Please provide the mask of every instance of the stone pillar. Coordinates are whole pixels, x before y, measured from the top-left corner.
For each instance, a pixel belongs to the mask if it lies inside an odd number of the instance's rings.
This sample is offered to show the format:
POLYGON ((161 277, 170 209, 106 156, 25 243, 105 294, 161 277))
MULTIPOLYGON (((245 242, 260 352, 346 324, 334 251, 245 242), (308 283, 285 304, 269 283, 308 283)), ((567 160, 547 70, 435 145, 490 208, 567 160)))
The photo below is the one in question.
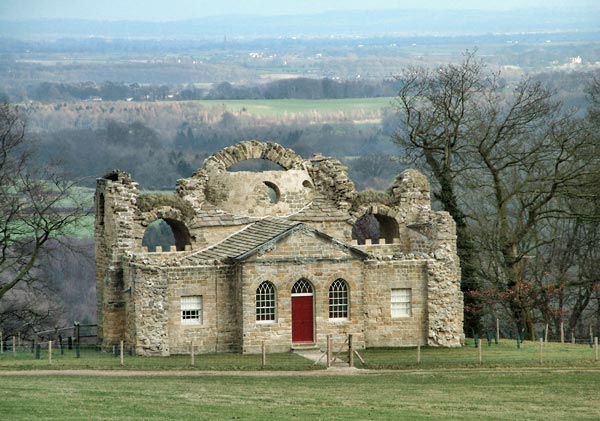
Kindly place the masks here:
POLYGON ((103 348, 108 348, 119 343, 125 336, 126 300, 128 296, 124 294, 122 258, 125 251, 134 248, 137 242, 141 242, 141 227, 139 223, 139 212, 137 208, 137 183, 133 182, 129 174, 119 171, 114 171, 97 180, 95 198, 96 279, 98 332, 98 340, 103 348))

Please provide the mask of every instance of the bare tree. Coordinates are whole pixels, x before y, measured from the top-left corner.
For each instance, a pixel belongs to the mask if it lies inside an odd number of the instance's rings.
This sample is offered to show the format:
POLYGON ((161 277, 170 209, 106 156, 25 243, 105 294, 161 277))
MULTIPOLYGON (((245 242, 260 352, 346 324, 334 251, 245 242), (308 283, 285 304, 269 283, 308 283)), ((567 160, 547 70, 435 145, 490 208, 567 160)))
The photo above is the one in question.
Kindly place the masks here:
MULTIPOLYGON (((84 195, 78 195, 73 182, 69 181, 49 166, 43 168, 36 164, 32 151, 31 141, 26 135, 24 123, 16 109, 5 103, 0 105, 0 302, 4 309, 13 308, 6 303, 22 303, 27 300, 18 298, 26 296, 25 287, 43 287, 44 279, 37 278, 35 268, 51 240, 61 241, 61 239, 73 233, 81 219, 89 212, 84 195), (12 298, 8 295, 14 291, 12 298)), ((40 315, 35 308, 28 308, 31 314, 40 315)), ((32 307, 40 305, 31 303, 32 307)))
POLYGON ((457 242, 462 274, 461 287, 465 295, 465 332, 480 331, 482 309, 473 293, 481 287, 476 275, 476 259, 473 241, 467 222, 468 215, 459 197, 459 177, 470 166, 463 153, 468 144, 467 140, 476 136, 478 122, 474 120, 477 105, 486 94, 488 89, 496 84, 495 75, 486 75, 483 64, 475 59, 474 53, 467 52, 464 61, 458 65, 452 64, 433 70, 422 67, 409 67, 396 78, 402 83, 396 102, 396 107, 400 116, 400 126, 394 137, 395 141, 403 147, 409 158, 422 163, 433 177, 434 197, 455 220, 457 229, 457 242))
POLYGON ((599 168, 595 145, 587 124, 565 113, 560 104, 553 99, 553 93, 526 77, 509 90, 497 73, 488 72, 472 53, 467 53, 462 64, 445 66, 434 71, 421 68, 410 69, 399 78, 404 82, 398 98, 398 110, 403 120, 395 138, 413 157, 423 163, 437 183, 434 195, 456 221, 464 291, 466 296, 466 328, 474 328, 481 316, 481 298, 495 295, 497 300, 505 304, 518 330, 533 335, 533 311, 538 297, 528 274, 529 262, 543 246, 557 240, 546 235, 548 220, 572 216, 571 210, 564 207, 559 199, 565 194, 585 188, 593 178, 591 174, 599 168), (478 291, 484 284, 487 288, 485 294, 478 291))

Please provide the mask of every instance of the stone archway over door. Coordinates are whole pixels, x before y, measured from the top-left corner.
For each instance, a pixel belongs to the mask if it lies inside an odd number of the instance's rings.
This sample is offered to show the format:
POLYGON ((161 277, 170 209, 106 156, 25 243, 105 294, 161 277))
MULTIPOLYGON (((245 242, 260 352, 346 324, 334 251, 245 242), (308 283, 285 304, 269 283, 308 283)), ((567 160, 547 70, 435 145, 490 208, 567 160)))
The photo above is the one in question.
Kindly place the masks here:
POLYGON ((301 279, 295 283, 292 289, 291 299, 292 303, 292 343, 314 343, 314 312, 313 289, 308 281, 301 279))

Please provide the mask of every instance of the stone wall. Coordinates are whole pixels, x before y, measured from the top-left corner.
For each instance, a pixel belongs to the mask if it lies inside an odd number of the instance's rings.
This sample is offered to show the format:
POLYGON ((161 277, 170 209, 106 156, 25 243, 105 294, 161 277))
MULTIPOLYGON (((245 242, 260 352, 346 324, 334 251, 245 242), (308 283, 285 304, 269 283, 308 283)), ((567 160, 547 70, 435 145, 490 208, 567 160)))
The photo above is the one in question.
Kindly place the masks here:
POLYGON ((233 214, 243 216, 286 216, 299 211, 311 202, 314 192, 308 172, 304 170, 289 170, 287 171, 243 172, 230 173, 225 171, 219 174, 218 181, 206 188, 207 196, 215 198, 210 202, 220 209, 233 214), (271 196, 272 192, 276 193, 276 201, 271 196), (269 184, 273 190, 269 190, 269 184))
POLYGON ((131 288, 131 297, 127 307, 128 329, 127 343, 133 345, 136 353, 143 355, 163 355, 188 353, 192 339, 197 353, 240 351, 240 330, 237 311, 239 307, 239 287, 235 281, 235 270, 228 266, 201 265, 187 266, 173 266, 173 253, 166 259, 172 263, 161 265, 160 258, 168 254, 147 254, 145 262, 141 261, 139 255, 126 264, 128 288, 131 288), (181 298, 187 296, 202 296, 202 312, 201 321, 197 323, 181 324, 181 298))
POLYGON ((363 269, 364 273, 365 305, 365 342, 368 347, 424 345, 428 343, 427 336, 427 316, 428 304, 427 285, 424 281, 427 275, 427 260, 423 259, 416 260, 391 261, 373 260, 367 261, 363 269), (412 304, 410 317, 391 318, 391 292, 392 288, 411 288, 412 304))
POLYGON ((460 283, 458 262, 449 257, 445 259, 428 261, 427 268, 428 280, 427 284, 428 296, 428 321, 427 326, 428 344, 434 346, 456 347, 461 345, 464 340, 463 325, 463 295, 460 289, 460 283))

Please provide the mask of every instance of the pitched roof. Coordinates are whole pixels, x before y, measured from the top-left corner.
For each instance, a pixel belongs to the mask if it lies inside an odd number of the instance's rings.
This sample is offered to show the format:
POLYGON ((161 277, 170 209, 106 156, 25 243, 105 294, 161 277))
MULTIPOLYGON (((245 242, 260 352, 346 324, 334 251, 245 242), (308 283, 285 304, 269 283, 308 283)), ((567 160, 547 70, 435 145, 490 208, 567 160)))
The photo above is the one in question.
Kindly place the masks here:
MULTIPOLYGON (((220 261, 235 260, 243 260, 252 255, 267 243, 275 242, 302 227, 309 227, 302 223, 290 221, 283 219, 269 218, 261 220, 249 225, 217 244, 204 250, 193 254, 194 258, 202 260, 216 260, 220 261)), ((332 237, 313 229, 315 233, 330 241, 336 241, 332 237)), ((366 254, 360 250, 347 246, 352 252, 356 253, 365 258, 366 254)))
POLYGON ((219 243, 197 254, 195 257, 205 260, 221 260, 234 259, 245 254, 269 241, 281 236, 294 227, 301 224, 297 223, 291 223, 285 220, 279 219, 264 219, 247 226, 219 243))

